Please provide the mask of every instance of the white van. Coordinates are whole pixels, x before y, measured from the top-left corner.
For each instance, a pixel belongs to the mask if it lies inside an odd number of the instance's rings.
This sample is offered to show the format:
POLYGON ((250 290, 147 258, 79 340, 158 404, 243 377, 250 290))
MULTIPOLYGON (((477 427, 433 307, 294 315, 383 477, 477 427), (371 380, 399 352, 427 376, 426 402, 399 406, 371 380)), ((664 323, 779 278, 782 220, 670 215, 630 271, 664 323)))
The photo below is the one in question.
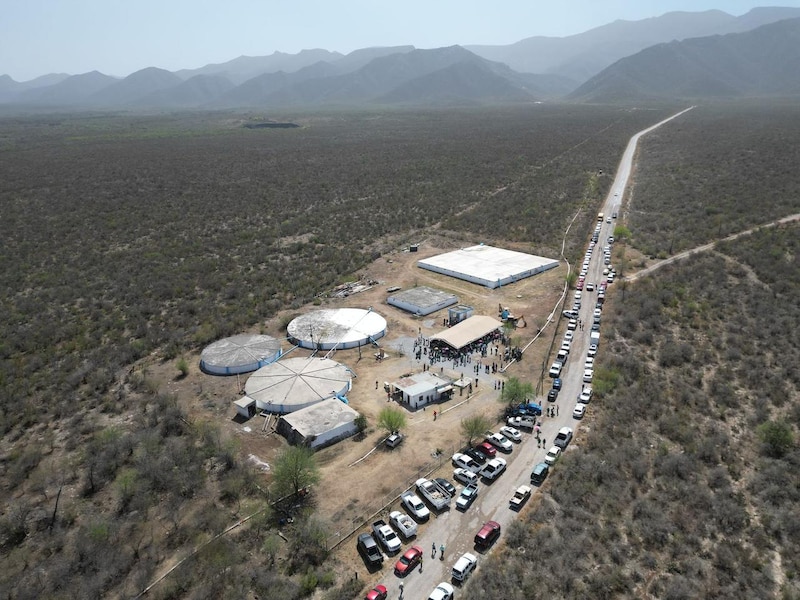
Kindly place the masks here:
POLYGON ((452 568, 451 576, 454 580, 462 582, 466 580, 466 579, 475 568, 477 564, 477 557, 470 553, 464 553, 458 560, 452 568))

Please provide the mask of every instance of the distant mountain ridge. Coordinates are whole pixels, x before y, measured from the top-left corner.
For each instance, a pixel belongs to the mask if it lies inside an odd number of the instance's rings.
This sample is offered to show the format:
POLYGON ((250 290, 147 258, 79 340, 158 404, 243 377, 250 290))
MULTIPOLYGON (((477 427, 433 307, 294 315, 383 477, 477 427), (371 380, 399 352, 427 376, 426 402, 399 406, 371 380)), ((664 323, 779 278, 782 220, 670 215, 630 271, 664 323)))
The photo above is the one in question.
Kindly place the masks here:
POLYGON ((670 12, 657 17, 636 21, 619 20, 576 35, 558 38, 539 36, 528 38, 507 46, 492 46, 466 45, 467 49, 489 60, 505 63, 516 71, 526 73, 555 74, 580 82, 585 81, 620 59, 657 44, 692 38, 746 31, 770 23, 785 19, 800 17, 800 8, 765 7, 753 9, 744 15, 736 17, 719 10, 699 12, 670 12))
POLYGON ((695 99, 729 97, 782 95, 800 95, 800 18, 771 23, 746 32, 698 38, 654 46, 629 57, 624 58, 583 84, 568 97, 574 100, 600 102, 613 102, 673 98, 695 99))
MULTIPOLYGON (((508 46, 456 46, 424 50, 408 46, 363 48, 344 55, 319 48, 292 54, 277 52, 263 57, 241 56, 233 60, 175 72, 149 67, 119 79, 94 71, 79 75, 51 74, 26 82, 17 82, 6 75, 0 77, 0 103, 26 107, 77 109, 198 109, 304 107, 385 104, 446 104, 513 103, 568 98, 575 100, 612 101, 620 93, 602 91, 610 86, 638 98, 662 97, 666 92, 647 80, 648 72, 638 72, 633 63, 619 63, 653 46, 657 48, 684 39, 712 39, 704 36, 746 31, 800 15, 800 8, 756 8, 738 18, 718 10, 693 13, 675 12, 639 21, 616 21, 580 34, 561 38, 532 37, 508 46)), ((675 72, 661 77, 675 93, 702 96, 714 87, 716 96, 757 92, 758 86, 752 88, 735 82, 753 77, 753 73, 730 74, 709 72, 701 51, 668 58, 663 48, 655 54, 645 54, 651 61, 675 64, 675 72)), ((720 59, 713 68, 728 71, 735 68, 720 59)), ((730 62, 737 60, 734 48, 728 48, 730 62)), ((786 84, 793 80, 788 68, 786 84)), ((773 65, 783 59, 775 55, 773 65)), ((760 89, 774 89, 765 83, 760 89)))

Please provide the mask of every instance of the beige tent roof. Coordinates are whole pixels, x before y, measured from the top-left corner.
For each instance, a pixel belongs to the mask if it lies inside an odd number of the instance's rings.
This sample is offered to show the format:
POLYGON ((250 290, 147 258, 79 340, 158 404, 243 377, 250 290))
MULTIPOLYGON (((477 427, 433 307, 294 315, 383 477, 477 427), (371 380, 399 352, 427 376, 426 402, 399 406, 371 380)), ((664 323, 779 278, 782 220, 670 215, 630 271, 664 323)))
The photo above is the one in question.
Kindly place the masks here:
POLYGON ((502 323, 492 317, 476 315, 471 317, 444 331, 431 337, 430 340, 438 340, 443 342, 458 350, 464 347, 470 343, 483 337, 502 327, 502 323))

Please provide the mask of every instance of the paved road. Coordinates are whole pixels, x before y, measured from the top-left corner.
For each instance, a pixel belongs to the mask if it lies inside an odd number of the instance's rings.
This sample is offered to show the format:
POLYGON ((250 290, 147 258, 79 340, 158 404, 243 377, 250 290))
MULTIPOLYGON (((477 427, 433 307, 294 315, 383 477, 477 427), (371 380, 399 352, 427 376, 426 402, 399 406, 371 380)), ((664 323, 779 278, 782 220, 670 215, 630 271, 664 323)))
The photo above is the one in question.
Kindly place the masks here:
MULTIPOLYGON (((472 542, 474 535, 485 521, 494 520, 500 523, 505 531, 517 514, 509 508, 509 500, 518 485, 528 484, 533 466, 542 461, 558 430, 564 426, 570 426, 578 432, 581 422, 572 418, 572 411, 582 387, 583 364, 589 347, 589 333, 597 290, 585 296, 580 314, 586 326, 584 331, 577 331, 568 362, 562 374, 563 387, 557 402, 549 406, 558 406, 558 416, 551 418, 543 416, 541 437, 547 441, 547 446, 537 447, 536 437, 523 433, 523 441, 515 446, 511 455, 502 455, 508 462, 507 471, 489 485, 480 484, 479 497, 465 513, 456 510, 454 501, 451 509, 439 515, 432 515, 429 523, 420 526, 420 534, 413 543, 425 551, 422 570, 418 569, 401 580, 393 574, 393 563, 413 544, 404 544, 401 552, 386 559, 380 581, 387 586, 390 599, 400 598, 400 581, 404 584, 403 597, 412 600, 426 598, 439 582, 450 581, 450 569, 463 552, 474 552, 479 558, 479 569, 483 556, 474 550, 472 542), (431 555, 431 545, 445 544, 445 555, 442 561, 438 549, 435 560, 431 555)), ((634 135, 627 146, 610 192, 603 206, 603 212, 610 214, 619 204, 632 169, 632 163, 638 138, 688 111, 691 107, 634 135)), ((603 262, 602 247, 606 238, 612 234, 614 222, 610 224, 603 222, 597 251, 592 256, 587 281, 599 282, 602 277, 603 262)), ((580 441, 579 433, 567 451, 572 451, 580 441)), ((572 296, 566 299, 571 306, 572 296)), ((550 380, 544 381, 549 388, 550 380)), ((500 544, 505 536, 501 535, 500 544)))

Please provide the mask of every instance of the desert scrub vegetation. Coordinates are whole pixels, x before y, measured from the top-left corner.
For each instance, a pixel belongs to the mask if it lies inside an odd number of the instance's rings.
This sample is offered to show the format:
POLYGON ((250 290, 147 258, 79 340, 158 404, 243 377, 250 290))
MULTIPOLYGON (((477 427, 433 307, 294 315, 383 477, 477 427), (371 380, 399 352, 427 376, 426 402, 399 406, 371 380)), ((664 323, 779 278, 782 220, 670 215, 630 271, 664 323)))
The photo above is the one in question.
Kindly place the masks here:
MULTIPOLYGON (((671 111, 627 111, 607 107, 537 106, 498 109, 353 113, 291 116, 303 127, 290 130, 241 128, 242 115, 222 113, 145 116, 96 114, 31 116, 2 120, 0 219, 0 391, 0 547, 3 562, 0 589, 5 597, 101 597, 134 595, 169 563, 264 500, 260 479, 241 463, 239 450, 222 442, 219 433, 192 419, 141 368, 165 360, 176 376, 188 370, 182 357, 210 342, 257 325, 283 308, 298 309, 388 250, 431 229, 459 240, 509 243, 546 254, 556 253, 566 224, 580 207, 586 231, 628 137, 671 111)), ((306 555, 268 536, 273 518, 208 546, 154 592, 156 597, 244 597, 248 589, 262 597, 296 598, 330 585, 329 597, 349 593, 351 582, 336 587, 318 543, 320 524, 300 514, 292 539, 305 540, 313 555, 303 567, 281 558, 306 555)), ((568 251, 580 252, 582 237, 576 233, 568 251)))
POLYGON ((0 336, 0 431, 75 412, 84 398, 103 399, 122 368, 159 349, 166 359, 246 328, 288 306, 297 308, 380 255, 388 236, 406 235, 438 224, 475 240, 522 238, 543 251, 555 246, 582 193, 587 165, 610 168, 629 135, 660 115, 631 113, 605 108, 536 107, 525 109, 340 115, 305 119, 303 128, 288 130, 247 130, 229 125, 232 116, 159 117, 57 116, 8 119, 2 125, 9 144, 2 149, 3 177, 0 181, 2 285, 0 336), (529 223, 521 236, 512 233, 522 223, 529 223), (525 201, 504 199, 511 194, 524 194, 525 201))
POLYGON ((800 185, 795 166, 800 160, 800 107, 795 103, 775 101, 743 101, 698 106, 670 124, 647 135, 641 141, 631 205, 627 213, 627 222, 633 232, 633 244, 646 255, 664 257, 800 211, 800 185))
POLYGON ((800 338, 795 324, 800 322, 800 263, 796 260, 800 229, 795 226, 762 231, 664 269, 656 277, 635 281, 623 294, 613 291, 604 311, 604 342, 599 355, 600 367, 617 372, 616 384, 593 400, 589 424, 544 486, 544 494, 509 534, 509 548, 489 558, 466 590, 465 598, 502 597, 511 599, 535 597, 586 598, 797 598, 799 593, 800 451, 796 442, 800 418, 800 338))

